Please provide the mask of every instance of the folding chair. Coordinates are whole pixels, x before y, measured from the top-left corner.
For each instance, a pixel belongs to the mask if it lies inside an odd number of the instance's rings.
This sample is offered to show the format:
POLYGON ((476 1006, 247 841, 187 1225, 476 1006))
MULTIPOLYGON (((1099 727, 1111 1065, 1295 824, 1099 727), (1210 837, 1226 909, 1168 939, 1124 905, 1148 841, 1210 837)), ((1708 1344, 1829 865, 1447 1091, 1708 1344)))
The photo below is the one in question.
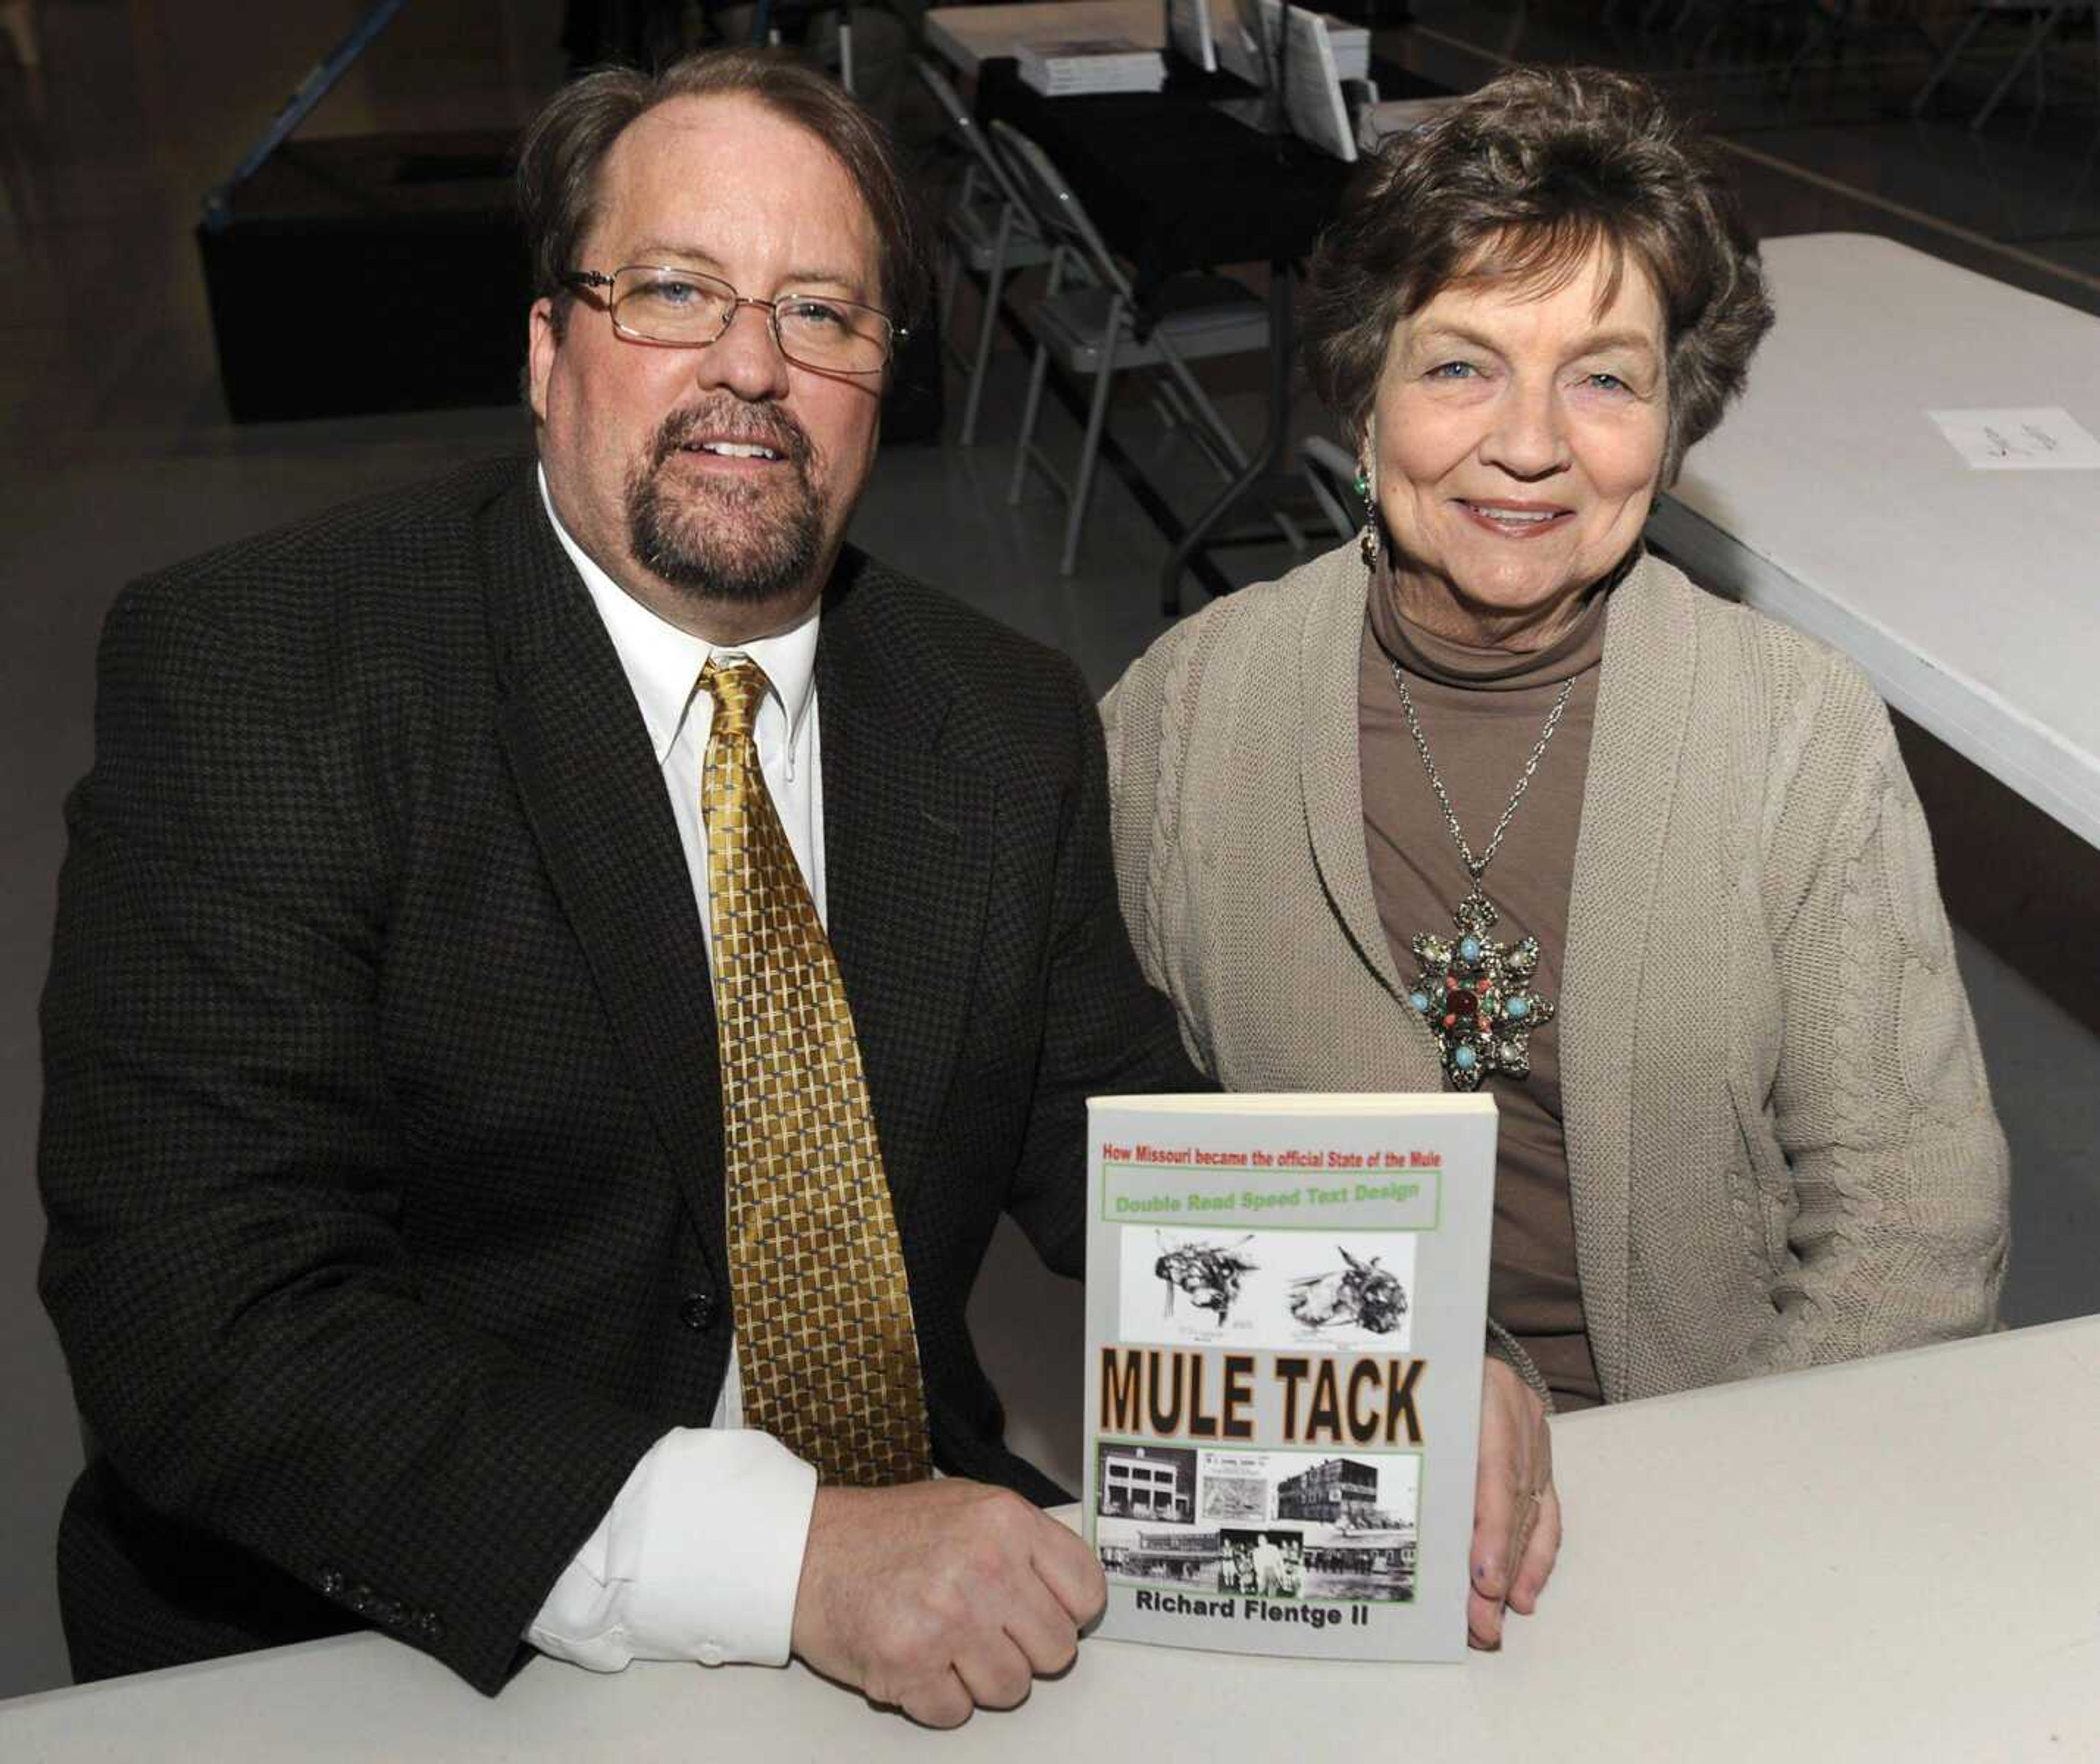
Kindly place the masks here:
POLYGON ((1921 118, 1930 96, 1952 70, 1986 21, 1994 16, 2002 17, 2016 12, 2032 15, 2034 24, 2025 44, 1969 125, 1971 132, 1980 130, 2031 62, 2035 66, 2037 110, 2044 102, 2043 62, 2037 58, 2061 21, 2085 14, 2095 14, 2095 55, 2100 55, 2100 11, 2096 11, 2095 0, 1972 0, 1970 15, 1912 102, 1912 117, 1921 118))
MULTIPOLYGON (((1244 286, 1224 276, 1193 273, 1169 279, 1140 312, 1132 284, 1069 186, 1039 145, 1002 121, 994 122, 992 141, 1052 251, 1047 290, 1024 317, 1037 343, 1008 502, 1018 504, 1032 464, 1066 497, 1069 508, 1059 572, 1071 575, 1098 461, 1110 391, 1117 373, 1140 368, 1163 368, 1158 396, 1171 430, 1189 434, 1228 480, 1246 470, 1246 456, 1186 364, 1193 358, 1262 352, 1270 345, 1268 307, 1244 286), (1034 440, 1043 387, 1053 355, 1074 377, 1092 378, 1092 387, 1087 425, 1074 477, 1069 484, 1034 440), (1141 339, 1137 331, 1140 317, 1151 322, 1141 339)), ((1277 520, 1293 548, 1302 549, 1302 536, 1286 516, 1277 520)))
POLYGON ((965 446, 974 442, 982 397, 1008 276, 1021 270, 1049 263, 1053 249, 1041 236, 1008 170, 990 148, 968 105, 929 60, 920 56, 912 61, 914 73, 939 108, 950 133, 963 144, 968 160, 962 185, 941 219, 943 253, 939 302, 942 336, 951 335, 950 318, 956 289, 966 272, 982 279, 982 303, 974 348, 968 359, 955 357, 968 374, 959 440, 965 446))
POLYGON ((1312 435, 1302 438, 1298 447, 1299 466, 1315 502, 1339 540, 1357 537, 1362 526, 1361 505, 1355 489, 1357 462, 1338 444, 1325 436, 1312 435))

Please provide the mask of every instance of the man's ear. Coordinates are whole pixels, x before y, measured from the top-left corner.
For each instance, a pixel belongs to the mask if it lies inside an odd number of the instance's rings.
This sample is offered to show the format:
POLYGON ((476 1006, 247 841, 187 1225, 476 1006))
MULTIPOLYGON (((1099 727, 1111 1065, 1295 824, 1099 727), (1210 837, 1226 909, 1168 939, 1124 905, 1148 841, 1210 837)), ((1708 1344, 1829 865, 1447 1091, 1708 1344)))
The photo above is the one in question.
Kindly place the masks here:
POLYGON ((547 418, 547 391, 561 339, 561 320, 552 298, 544 297, 535 301, 529 310, 527 371, 527 396, 536 425, 544 425, 547 418))

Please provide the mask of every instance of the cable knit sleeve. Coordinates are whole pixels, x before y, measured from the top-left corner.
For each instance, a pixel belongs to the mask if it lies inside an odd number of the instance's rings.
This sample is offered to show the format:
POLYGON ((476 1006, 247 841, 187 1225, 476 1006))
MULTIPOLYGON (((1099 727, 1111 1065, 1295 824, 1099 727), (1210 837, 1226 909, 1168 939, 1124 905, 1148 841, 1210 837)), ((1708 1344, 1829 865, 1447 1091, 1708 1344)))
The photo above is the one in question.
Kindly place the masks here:
POLYGON ((1771 1103, 1771 1124, 1791 1174, 1790 1252, 1772 1294, 1784 1322, 1776 1347, 1781 1363, 1815 1364, 1978 1333, 1993 1325, 2009 1248, 2009 1165, 1939 895, 1928 831, 1884 709, 1855 669, 1832 659, 1781 745, 1785 786, 1770 811, 1767 904, 1783 997, 1784 1035, 1771 1103))
POLYGON ((1187 751, 1202 700, 1205 662, 1224 628, 1222 603, 1168 631, 1132 665, 1101 704, 1108 747, 1113 845, 1118 897, 1134 948, 1147 980, 1172 999, 1189 1057, 1207 1074, 1216 1072, 1200 1013, 1193 1008, 1184 961, 1201 958, 1202 952, 1187 950, 1178 930, 1189 907, 1179 877, 1181 858, 1180 832, 1187 751))

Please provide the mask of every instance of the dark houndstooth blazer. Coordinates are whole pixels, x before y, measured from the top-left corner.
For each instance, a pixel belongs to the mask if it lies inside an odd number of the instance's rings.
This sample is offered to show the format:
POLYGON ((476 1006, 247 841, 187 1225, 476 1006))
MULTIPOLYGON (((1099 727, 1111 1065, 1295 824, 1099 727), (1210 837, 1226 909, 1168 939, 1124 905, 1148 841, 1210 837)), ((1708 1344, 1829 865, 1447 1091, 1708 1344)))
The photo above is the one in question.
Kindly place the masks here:
MULTIPOLYGON (((543 512, 529 462, 504 462, 236 546, 135 586, 112 612, 101 646, 95 768, 74 793, 44 1021, 46 1090, 40 1172, 51 1225, 41 1283, 99 1451, 68 1503, 58 1550, 64 1615, 77 1674, 97 1678, 373 1624, 434 1653, 484 1691, 503 1683, 545 1594, 655 1438, 711 1416, 731 1341, 716 1044, 700 924, 659 772, 616 654, 543 512)), ((858 1024, 912 1290, 938 1466, 1050 1499, 1058 1492, 1002 1445, 1002 1413, 966 1332, 964 1306, 999 1211, 1011 1211, 1052 1266, 1079 1271, 1085 1095, 1192 1084, 1168 1009, 1139 979, 1112 890, 1099 724, 1070 663, 850 551, 827 593, 818 652, 830 925, 858 1024)))

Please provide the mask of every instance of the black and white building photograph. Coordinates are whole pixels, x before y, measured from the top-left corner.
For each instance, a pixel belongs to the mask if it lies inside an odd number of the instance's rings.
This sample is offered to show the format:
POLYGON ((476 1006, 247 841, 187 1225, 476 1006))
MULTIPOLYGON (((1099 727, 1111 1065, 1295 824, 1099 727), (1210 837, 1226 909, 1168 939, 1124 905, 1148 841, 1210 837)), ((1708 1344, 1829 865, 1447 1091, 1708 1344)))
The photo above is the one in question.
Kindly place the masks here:
POLYGON ((1096 1513, 1102 1519, 1188 1523, 1194 1516, 1197 1479, 1197 1452, 1192 1448, 1132 1444, 1103 1440, 1096 1448, 1096 1513))
POLYGON ((1379 1475, 1375 1464, 1354 1459, 1330 1457, 1283 1479, 1277 1488, 1277 1517, 1283 1519, 1351 1524, 1377 1514, 1379 1475))
POLYGON ((1102 1520, 1097 1533, 1097 1553, 1105 1574, 1120 1580, 1159 1582, 1207 1591, 1213 1588, 1222 1548, 1219 1530, 1149 1527, 1132 1522, 1102 1520))

